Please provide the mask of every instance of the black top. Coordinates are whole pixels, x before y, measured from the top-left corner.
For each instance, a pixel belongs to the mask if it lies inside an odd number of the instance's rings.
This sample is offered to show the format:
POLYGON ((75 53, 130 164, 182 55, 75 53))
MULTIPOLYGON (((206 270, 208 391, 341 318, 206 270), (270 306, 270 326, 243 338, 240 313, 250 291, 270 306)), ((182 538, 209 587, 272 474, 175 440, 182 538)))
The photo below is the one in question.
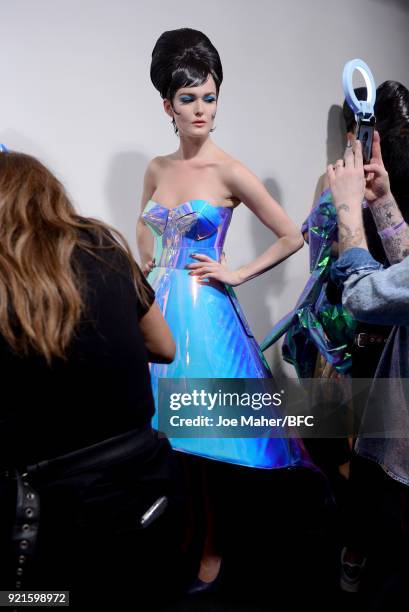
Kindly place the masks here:
MULTIPOLYGON (((0 334, 0 464, 9 461, 19 466, 51 458, 148 424, 154 409, 146 351, 137 320, 145 313, 137 296, 132 279, 130 266, 126 257, 118 251, 98 249, 96 253, 103 261, 76 246, 73 256, 76 268, 86 281, 83 296, 85 310, 69 348, 67 361, 56 359, 50 367, 39 353, 24 357, 16 356, 0 334)), ((151 304, 154 299, 154 292, 149 288, 151 304)))

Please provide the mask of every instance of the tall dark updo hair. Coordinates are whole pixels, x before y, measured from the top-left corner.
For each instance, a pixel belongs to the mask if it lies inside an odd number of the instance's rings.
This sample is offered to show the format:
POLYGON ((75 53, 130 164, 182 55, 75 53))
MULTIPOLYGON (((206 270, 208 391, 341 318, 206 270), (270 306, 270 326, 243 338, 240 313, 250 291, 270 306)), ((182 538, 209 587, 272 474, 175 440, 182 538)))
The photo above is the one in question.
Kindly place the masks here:
MULTIPOLYGON (((167 99, 172 103, 177 90, 183 87, 192 87, 202 85, 211 73, 216 85, 217 96, 223 79, 223 73, 221 61, 218 52, 207 36, 200 31, 188 28, 182 28, 164 32, 157 41, 153 50, 150 73, 151 81, 163 99, 167 99)), ((176 126, 173 119, 174 130, 177 134, 176 126)))

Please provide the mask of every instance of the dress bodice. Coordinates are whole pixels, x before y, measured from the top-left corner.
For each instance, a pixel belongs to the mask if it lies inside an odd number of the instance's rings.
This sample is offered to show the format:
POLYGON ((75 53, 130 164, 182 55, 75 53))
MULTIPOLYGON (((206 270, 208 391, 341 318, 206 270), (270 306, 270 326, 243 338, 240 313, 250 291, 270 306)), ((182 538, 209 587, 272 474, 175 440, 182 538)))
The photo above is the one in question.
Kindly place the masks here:
POLYGON ((232 209, 227 207, 210 205, 206 200, 191 200, 171 209, 150 200, 141 216, 152 232, 155 238, 155 261, 157 266, 162 267, 185 268, 186 264, 194 262, 190 256, 194 253, 201 253, 219 261, 221 255, 226 234, 232 215, 232 209))

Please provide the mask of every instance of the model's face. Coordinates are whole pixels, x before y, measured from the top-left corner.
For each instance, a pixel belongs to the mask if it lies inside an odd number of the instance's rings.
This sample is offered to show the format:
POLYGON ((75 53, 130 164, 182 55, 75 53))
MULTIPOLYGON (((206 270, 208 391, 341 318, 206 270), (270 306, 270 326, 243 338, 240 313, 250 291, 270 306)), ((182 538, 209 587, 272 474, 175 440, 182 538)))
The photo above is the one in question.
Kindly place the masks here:
POLYGON ((193 87, 184 87, 178 90, 175 95, 172 103, 168 100, 164 100, 164 106, 167 113, 175 120, 180 136, 199 137, 207 136, 213 126, 213 123, 217 108, 217 101, 216 86, 213 78, 210 74, 207 81, 201 85, 193 87))

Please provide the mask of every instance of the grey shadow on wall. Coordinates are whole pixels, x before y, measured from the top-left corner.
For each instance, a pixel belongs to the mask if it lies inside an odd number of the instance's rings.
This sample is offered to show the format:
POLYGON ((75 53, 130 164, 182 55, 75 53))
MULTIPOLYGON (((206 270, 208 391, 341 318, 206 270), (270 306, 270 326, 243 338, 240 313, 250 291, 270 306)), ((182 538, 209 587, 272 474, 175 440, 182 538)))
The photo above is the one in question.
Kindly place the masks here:
POLYGON ((374 2, 378 4, 382 4, 390 6, 390 5, 394 5, 406 12, 409 12, 409 5, 408 0, 371 0, 374 2))
MULTIPOLYGON (((6 146, 8 150, 16 151, 33 155, 32 151, 40 151, 34 155, 42 162, 47 159, 46 152, 39 148, 39 143, 28 138, 23 134, 8 128, 0 131, 0 143, 6 146)), ((54 169, 50 167, 50 170, 54 173, 54 169)), ((61 178, 62 182, 64 182, 64 177, 61 178)), ((47 161, 43 163, 47 165, 47 161)))
POLYGON ((327 164, 333 163, 338 159, 343 156, 346 144, 346 135, 345 122, 343 116, 342 107, 338 105, 332 105, 328 111, 327 126, 327 140, 326 144, 327 158, 327 164))
MULTIPOLYGON (((286 260, 271 270, 239 287, 237 293, 241 304, 245 313, 249 313, 249 320, 251 329, 256 339, 260 341, 266 336, 277 321, 274 313, 268 305, 271 296, 279 296, 286 290, 283 286, 286 260)), ((254 251, 257 256, 274 244, 276 238, 268 228, 263 225, 253 213, 250 218, 250 238, 254 247, 254 251)), ((276 201, 280 203, 282 198, 281 190, 275 179, 268 178, 263 181, 267 190, 276 201)), ((279 343, 276 343, 273 348, 273 359, 275 371, 282 358, 279 343)))
POLYGON ((136 237, 136 226, 140 211, 140 199, 143 188, 143 178, 149 159, 144 155, 135 151, 124 151, 114 156, 111 160, 106 181, 106 190, 107 198, 113 221, 112 225, 122 233, 127 239, 134 254, 137 256, 136 237))
MULTIPOLYGON (((342 158, 344 154, 346 143, 346 133, 345 122, 343 116, 342 107, 338 105, 332 105, 329 109, 327 119, 326 155, 326 165, 333 164, 338 159, 342 158)), ((314 197, 312 204, 315 205, 323 189, 326 173, 324 168, 323 173, 319 178, 315 188, 314 197)))

